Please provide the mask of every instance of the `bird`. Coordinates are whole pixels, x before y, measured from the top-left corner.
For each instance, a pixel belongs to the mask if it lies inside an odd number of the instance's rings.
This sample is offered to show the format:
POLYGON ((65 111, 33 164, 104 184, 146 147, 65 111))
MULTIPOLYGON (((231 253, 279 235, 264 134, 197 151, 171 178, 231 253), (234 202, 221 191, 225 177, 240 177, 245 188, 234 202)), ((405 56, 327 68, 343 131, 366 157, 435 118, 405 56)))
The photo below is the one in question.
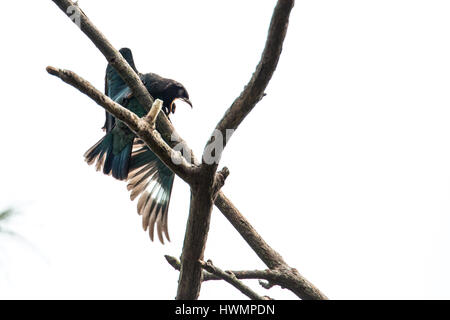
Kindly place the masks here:
MULTIPOLYGON (((102 170, 104 174, 110 175, 119 180, 124 180, 128 182, 127 189, 131 192, 130 197, 132 201, 140 195, 137 205, 137 211, 142 217, 142 223, 144 231, 149 230, 150 238, 153 242, 155 225, 160 242, 164 244, 164 235, 169 242, 170 240, 168 229, 168 211, 174 179, 174 174, 125 124, 106 111, 106 118, 103 128, 105 135, 84 154, 86 162, 90 165, 95 164, 97 171, 102 170)), ((121 48, 119 52, 138 75, 146 88, 153 98, 163 100, 162 110, 168 116, 176 110, 175 100, 182 100, 192 107, 188 92, 182 84, 174 80, 162 77, 154 73, 143 74, 138 72, 135 65, 132 52, 129 48, 121 48)), ((114 101, 141 117, 147 114, 146 110, 134 96, 131 90, 111 64, 107 65, 105 79, 105 94, 114 101)))

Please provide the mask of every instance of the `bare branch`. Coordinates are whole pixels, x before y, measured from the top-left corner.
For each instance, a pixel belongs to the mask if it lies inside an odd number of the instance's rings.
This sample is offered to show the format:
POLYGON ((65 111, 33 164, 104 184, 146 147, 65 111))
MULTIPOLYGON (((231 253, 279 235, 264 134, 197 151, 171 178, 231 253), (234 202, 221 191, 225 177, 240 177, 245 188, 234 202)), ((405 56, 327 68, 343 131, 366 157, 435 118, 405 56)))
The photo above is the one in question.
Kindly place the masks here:
MULTIPOLYGON (((230 136, 227 130, 232 133, 240 124, 255 106, 264 97, 264 92, 277 66, 281 53, 284 40, 287 32, 290 13, 294 5, 295 0, 278 0, 278 1, 273 13, 264 49, 260 60, 249 82, 239 96, 229 108, 216 126, 216 130, 220 131, 223 137, 228 137, 223 140, 223 148, 216 149, 216 152, 221 153, 225 147, 230 136)), ((204 153, 208 148, 209 143, 214 143, 214 134, 208 141, 204 153)), ((210 164, 212 174, 216 170, 217 164, 210 164)), ((221 154, 215 154, 216 158, 220 159, 221 154)))
MULTIPOLYGON (((232 273, 239 279, 266 279, 267 281, 274 280, 276 277, 275 273, 270 270, 256 270, 234 271, 227 270, 224 272, 232 273)), ((165 255, 167 262, 176 270, 181 271, 181 264, 179 260, 171 256, 165 255)), ((215 280, 223 280, 223 279, 205 270, 204 270, 202 274, 202 282, 208 281, 215 280)))
POLYGON ((78 6, 77 4, 69 0, 52 0, 73 22, 79 26, 81 30, 93 43, 105 57, 109 63, 113 66, 125 82, 130 88, 135 96, 143 107, 150 111, 154 99, 149 93, 136 73, 122 56, 110 43, 107 39, 95 26, 78 6))
POLYGON ((175 151, 169 147, 154 127, 145 120, 146 118, 141 119, 135 114, 112 100, 94 87, 90 83, 73 72, 68 70, 58 69, 50 66, 45 70, 50 74, 59 78, 66 83, 69 84, 88 96, 110 113, 120 120, 127 124, 130 129, 145 142, 160 159, 174 172, 187 182, 189 183, 194 170, 192 166, 181 156, 181 153, 175 151), (171 161, 174 159, 178 161, 171 161))
POLYGON ((158 115, 161 110, 163 105, 163 101, 159 99, 156 99, 153 104, 145 119, 152 127, 154 127, 158 115))
MULTIPOLYGON (((177 299, 196 299, 199 295, 201 283, 201 272, 198 261, 203 259, 213 202, 224 181, 224 175, 216 175, 217 166, 223 149, 227 141, 217 141, 214 133, 205 146, 200 173, 199 184, 197 188, 191 187, 191 205, 184 243, 182 256, 180 277, 177 295, 177 299), (217 143, 221 144, 221 148, 214 148, 216 161, 211 164, 205 162, 212 145, 217 143)), ((227 129, 235 129, 261 98, 268 83, 276 67, 280 55, 288 24, 289 15, 295 0, 279 0, 275 8, 270 26, 265 48, 256 70, 249 83, 227 112, 216 128, 220 132, 222 137, 227 137, 227 129)))
POLYGON ((180 271, 181 269, 181 264, 179 260, 172 256, 166 255, 164 256, 168 263, 176 270, 180 271))
MULTIPOLYGON (((271 271, 269 270, 261 271, 257 270, 253 271, 223 271, 217 267, 213 266, 211 261, 206 262, 200 261, 201 266, 203 267, 202 278, 203 282, 211 280, 224 280, 228 282, 237 288, 251 299, 258 300, 267 300, 267 298, 260 296, 249 288, 237 279, 255 279, 266 278, 271 271)), ((181 264, 179 260, 172 256, 164 255, 169 264, 176 270, 181 271, 181 264)))
MULTIPOLYGON (((69 0, 52 0, 74 23, 78 23, 81 30, 92 42, 96 46, 106 59, 115 69, 130 88, 135 96, 143 107, 150 109, 154 101, 153 98, 143 84, 136 72, 130 67, 128 63, 116 49, 111 44, 105 36, 95 26, 78 6, 77 4, 69 0), (79 17, 79 19, 74 18, 79 17)), ((166 114, 159 112, 157 119, 157 129, 163 137, 164 141, 171 141, 171 148, 180 143, 187 144, 176 134, 172 125, 165 115, 166 114), (171 138, 172 136, 177 138, 172 141, 171 138)), ((194 163, 190 159, 186 159, 190 163, 194 163)))
POLYGON ((240 281, 238 279, 232 272, 224 272, 219 268, 213 265, 212 260, 207 260, 209 262, 199 261, 201 265, 204 269, 220 278, 229 283, 248 297, 253 300, 269 300, 269 299, 259 295, 250 288, 240 281))
MULTIPOLYGON (((229 274, 233 274, 238 279, 244 280, 245 279, 260 279, 259 283, 264 289, 269 289, 276 285, 291 291, 302 299, 311 300, 325 300, 327 297, 300 275, 297 270, 289 267, 286 265, 273 270, 255 270, 233 271, 221 271, 229 274), (266 282, 262 281, 261 279, 268 281, 266 282)), ((220 275, 207 268, 203 268, 205 269, 202 273, 202 282, 216 280, 225 280, 223 276, 220 275)), ((167 260, 175 270, 181 270, 181 264, 175 257, 165 256, 167 260)))
MULTIPOLYGON (((322 300, 327 298, 323 293, 305 278, 295 269, 290 267, 284 260, 278 252, 271 248, 257 232, 248 221, 222 192, 219 193, 215 201, 216 205, 222 213, 240 234, 258 256, 271 270, 283 271, 279 274, 283 277, 278 277, 276 283, 284 287, 289 289, 302 299, 315 300, 322 300)), ((271 279, 260 277, 264 279, 271 281, 271 279)))
MULTIPOLYGON (((181 269, 181 262, 176 258, 172 256, 166 255, 164 256, 167 261, 175 270, 180 271, 181 269)), ((202 275, 202 281, 213 280, 221 280, 221 279, 213 275, 205 270, 203 270, 202 275), (210 279, 210 278, 214 278, 215 279, 210 279)))
POLYGON ((208 181, 204 181, 195 187, 191 187, 191 198, 189 214, 181 258, 181 268, 176 300, 190 300, 197 299, 200 292, 202 268, 198 261, 203 259, 209 228, 212 208, 213 204, 213 196, 212 183, 207 185, 208 181))
POLYGON ((223 168, 223 169, 216 174, 214 178, 213 191, 213 196, 214 200, 216 198, 218 193, 225 183, 225 181, 230 173, 228 168, 226 167, 223 168))
POLYGON ((271 269, 276 269, 286 264, 286 263, 280 254, 271 248, 257 232, 249 222, 222 192, 219 192, 215 202, 217 206, 222 213, 245 240, 262 261, 271 269))
MULTIPOLYGON (((190 150, 187 145, 176 133, 172 125, 163 113, 159 113, 156 124, 157 131, 144 119, 140 119, 121 106, 117 105, 87 82, 69 71, 49 68, 49 72, 82 91, 107 110, 130 127, 169 168, 191 185, 191 207, 184 247, 188 250, 183 250, 183 265, 181 275, 188 275, 185 279, 191 279, 182 285, 188 292, 184 297, 197 298, 199 290, 202 272, 198 260, 202 259, 208 231, 212 204, 212 200, 219 188, 214 188, 215 183, 220 184, 221 180, 214 177, 217 166, 205 166, 206 170, 197 170, 199 166, 192 166, 188 163, 197 163, 192 151, 187 158, 188 162, 181 161, 181 165, 175 165, 169 158, 180 156, 167 146, 166 141, 172 146, 182 142, 186 150, 190 150), (185 244, 197 242, 194 246, 185 244), (192 285, 192 289, 189 288, 189 281, 192 285), (163 139, 158 135, 159 131, 163 139)), ((261 98, 278 60, 287 25, 287 19, 294 2, 293 0, 279 0, 274 12, 263 56, 254 75, 241 95, 228 110, 217 126, 222 133, 228 128, 235 129, 261 98)), ((266 264, 274 272, 284 272, 284 287, 290 289, 300 297, 306 299, 322 299, 326 298, 319 290, 298 274, 297 270, 288 267, 279 254, 270 248, 226 197, 219 191, 215 200, 216 205, 266 264), (255 250, 258 244, 263 244, 261 250, 255 250)), ((93 25, 82 11, 78 7, 74 9, 80 16, 80 28, 93 42, 129 86, 141 105, 147 108, 152 107, 153 99, 141 82, 138 76, 118 52, 110 44, 100 31, 93 25)), ((68 8, 74 8, 74 2, 67 0, 52 0, 71 18, 68 8)))
MULTIPOLYGON (((141 119, 127 109, 116 103, 95 88, 87 81, 70 71, 58 69, 53 67, 48 67, 47 71, 51 74, 58 77, 65 82, 73 86, 90 97, 96 102, 120 120, 123 121, 154 150, 159 150, 160 154, 157 155, 163 157, 171 169, 181 177, 186 177, 185 182, 192 183, 192 170, 184 159, 179 159, 181 165, 176 165, 171 161, 172 157, 181 157, 180 153, 175 153, 161 138, 157 131, 150 126, 145 120, 141 119)), ((288 267, 280 255, 267 244, 251 225, 225 196, 222 192, 219 192, 216 199, 215 203, 221 211, 268 267, 272 269, 277 269, 281 267, 296 271, 291 271, 291 280, 283 280, 285 281, 293 281, 290 287, 294 288, 297 295, 305 299, 325 299, 326 297, 316 288, 304 278, 300 276, 296 270, 288 267)), ((193 229, 189 234, 195 237, 206 237, 206 233, 201 230, 207 230, 205 224, 210 220, 202 220, 202 215, 198 223, 197 219, 191 222, 193 229)), ((207 239, 196 240, 191 242, 195 245, 195 249, 189 249, 189 252, 196 253, 203 248, 195 244, 204 243, 207 239)), ((260 274, 257 278, 269 280, 273 280, 272 277, 260 274)), ((197 211, 198 204, 192 208, 197 211)), ((203 197, 197 197, 202 202, 203 197)), ((225 167, 224 171, 226 176, 227 171, 225 167)), ((209 209, 203 207, 203 211, 209 209)), ((218 176, 223 175, 222 171, 218 176)), ((223 176, 216 179, 223 179, 223 176)), ((191 259, 191 255, 186 258, 191 259)), ((289 285, 283 285, 289 288, 289 285)), ((210 199, 208 195, 206 198, 210 199)))

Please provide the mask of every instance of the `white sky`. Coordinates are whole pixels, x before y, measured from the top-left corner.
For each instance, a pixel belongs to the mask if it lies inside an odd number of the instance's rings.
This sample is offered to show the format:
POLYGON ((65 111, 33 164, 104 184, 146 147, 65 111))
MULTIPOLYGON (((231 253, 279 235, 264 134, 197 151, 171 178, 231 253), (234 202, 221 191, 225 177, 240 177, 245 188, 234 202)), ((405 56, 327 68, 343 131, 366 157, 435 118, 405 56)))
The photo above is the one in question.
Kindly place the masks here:
MULTIPOLYGON (((283 258, 333 299, 450 298, 449 252, 450 196, 450 3, 446 1, 360 1, 314 1, 297 1, 278 68, 264 98, 231 139, 221 162, 232 171, 223 190, 283 258)), ((135 202, 131 202, 125 184, 97 172, 83 161, 83 153, 101 137, 105 112, 88 98, 44 72, 47 65, 74 70, 102 90, 106 61, 88 39, 70 22, 51 1, 8 2, 0 21, 2 33, 2 116, 0 120, 1 154, 0 209, 14 205, 22 214, 8 225, 28 241, 2 236, 0 244, 0 298, 104 298, 171 299, 175 296, 178 274, 164 261, 163 254, 180 256, 189 202, 188 186, 177 178, 173 191, 169 219, 172 242, 164 246, 151 240, 142 230, 135 202)), ((155 73, 181 81, 189 91, 195 109, 179 104, 173 123, 198 156, 214 126, 248 80, 260 56, 275 1, 144 1, 80 0, 81 7, 117 48, 127 46, 133 49, 138 70, 155 73)), ((265 267, 215 208, 205 256, 223 269, 252 269, 265 267)), ((224 283, 205 283, 201 293, 201 299, 235 299, 244 297, 224 283)), ((257 291, 279 299, 295 297, 282 289, 265 290, 250 282, 257 291)))

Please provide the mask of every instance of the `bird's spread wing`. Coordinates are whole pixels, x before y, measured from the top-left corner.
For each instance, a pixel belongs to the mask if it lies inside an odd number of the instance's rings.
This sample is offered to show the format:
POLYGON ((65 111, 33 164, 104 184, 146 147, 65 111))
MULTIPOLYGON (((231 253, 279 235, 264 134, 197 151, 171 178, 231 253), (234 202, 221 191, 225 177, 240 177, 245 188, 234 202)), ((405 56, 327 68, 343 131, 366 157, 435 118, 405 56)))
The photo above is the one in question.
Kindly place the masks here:
MULTIPOLYGON (((99 140, 96 144, 86 151, 85 155, 85 160, 90 164, 96 163, 96 167, 97 171, 102 170, 106 174, 112 174, 116 179, 123 180, 127 178, 130 158, 134 139, 134 135, 125 124, 120 121, 116 121, 114 117, 107 112, 105 125, 106 135, 99 140)), ((116 92, 117 95, 110 97, 116 102, 127 108, 129 107, 129 104, 134 104, 127 97, 131 94, 131 90, 127 86, 120 91, 116 92)))
MULTIPOLYGON (((137 138, 127 126, 106 111, 106 118, 104 128, 106 135, 85 153, 86 161, 90 164, 96 163, 97 170, 103 169, 104 174, 112 174, 115 178, 128 181, 127 189, 131 191, 131 196, 132 201, 138 197, 137 210, 142 217, 143 228, 149 231, 150 239, 154 239, 155 224, 159 240, 164 244, 164 237, 170 241, 168 230, 168 211, 174 179, 174 174, 141 140, 137 138)), ((137 73, 150 94, 156 98, 162 99, 165 104, 163 109, 167 116, 172 108, 172 103, 176 97, 189 99, 187 92, 182 85, 173 80, 163 78, 155 74, 139 74, 134 63, 131 49, 123 48, 118 50, 133 69, 137 73)), ((105 94, 117 103, 134 113, 139 117, 143 117, 147 112, 146 108, 142 107, 128 86, 123 80, 112 65, 108 63, 105 79, 105 94)))
MULTIPOLYGON (((128 87, 122 87, 121 90, 116 90, 113 95, 111 92, 106 89, 105 91, 108 96, 114 101, 122 105, 123 107, 126 102, 126 100, 130 99, 132 96, 132 92, 130 88, 128 87)), ((108 133, 113 129, 116 123, 116 118, 107 111, 105 111, 106 113, 106 118, 105 123, 103 129, 108 133)))
POLYGON ((163 234, 170 241, 168 230, 168 211, 174 178, 173 172, 162 163, 160 159, 140 140, 136 139, 133 148, 130 163, 127 188, 131 191, 131 201, 140 195, 137 206, 137 211, 142 217, 142 222, 144 230, 149 229, 149 233, 151 240, 153 240, 155 223, 160 242, 164 243, 163 234))
MULTIPOLYGON (((105 82, 105 94, 112 99, 117 102, 121 104, 122 103, 116 100, 119 95, 125 90, 127 89, 129 90, 127 85, 111 64, 108 64, 106 69, 105 82)), ((119 51, 124 58, 133 69, 136 73, 137 71, 131 50, 127 48, 123 48, 119 50, 119 51)), ((106 111, 106 117, 105 124, 103 128, 107 133, 111 131, 115 124, 115 117, 106 111)))
MULTIPOLYGON (((144 143, 135 137, 128 169, 128 188, 131 192, 130 198, 133 200, 140 196, 137 205, 137 211, 142 217, 142 221, 144 230, 149 230, 150 237, 153 241, 154 237, 155 224, 159 240, 164 244, 164 235, 170 242, 170 237, 168 231, 168 211, 174 178, 174 175, 144 143)), ((139 115, 143 111, 133 107, 140 105, 134 101, 132 92, 129 87, 124 87, 120 90, 115 90, 113 95, 109 91, 111 99, 139 115)), ((107 121, 110 116, 114 121, 110 130, 113 130, 117 123, 112 115, 107 114, 107 121)))

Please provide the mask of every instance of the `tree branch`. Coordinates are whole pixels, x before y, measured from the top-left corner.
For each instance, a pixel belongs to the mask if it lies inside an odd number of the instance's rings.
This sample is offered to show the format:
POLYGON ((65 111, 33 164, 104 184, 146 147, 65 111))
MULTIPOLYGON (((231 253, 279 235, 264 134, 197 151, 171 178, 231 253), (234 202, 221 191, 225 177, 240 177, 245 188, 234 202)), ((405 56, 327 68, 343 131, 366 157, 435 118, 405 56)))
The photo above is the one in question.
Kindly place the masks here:
POLYGON ((153 120, 152 115, 140 119, 136 114, 130 111, 112 100, 94 87, 90 83, 73 72, 68 70, 58 69, 50 66, 46 68, 48 73, 59 78, 64 82, 76 88, 83 93, 88 96, 110 113, 120 120, 127 124, 128 127, 148 145, 151 149, 169 168, 187 182, 191 183, 195 168, 184 159, 179 152, 175 152, 162 138, 155 128, 151 123, 153 120))
MULTIPOLYGON (((228 270, 224 272, 229 272, 234 274, 238 279, 264 279, 270 281, 274 279, 273 274, 271 270, 256 270, 234 271, 230 271, 228 270)), ((179 260, 172 256, 164 255, 167 261, 175 270, 180 271, 181 269, 181 264, 179 260)), ((211 273, 206 270, 204 270, 202 274, 202 282, 208 281, 215 280, 223 280, 223 279, 211 273)))
POLYGON ((269 298, 261 296, 255 292, 238 279, 234 273, 230 272, 224 272, 219 268, 213 265, 212 261, 208 260, 207 262, 201 261, 199 262, 204 269, 227 282, 232 285, 241 292, 248 297, 253 300, 270 300, 269 298))
POLYGON ((201 282, 201 274, 202 268, 199 262, 203 257, 207 239, 213 202, 212 197, 213 197, 212 186, 208 181, 203 181, 197 186, 191 187, 191 198, 189 214, 181 258, 181 267, 176 300, 193 300, 198 298, 200 292, 201 282))
POLYGON ((229 137, 227 129, 235 129, 261 98, 268 83, 277 65, 287 29, 290 12, 294 4, 294 0, 279 0, 275 8, 270 26, 265 48, 256 70, 249 83, 227 112, 217 126, 216 130, 207 143, 204 150, 197 188, 191 185, 191 205, 181 260, 181 266, 180 277, 177 295, 177 299, 196 299, 199 295, 201 283, 201 270, 198 261, 202 260, 206 244, 213 201, 223 184, 221 177, 217 178, 216 172, 221 155, 226 143, 223 139, 217 139, 217 130, 221 133, 221 137, 229 137), (215 161, 211 164, 207 160, 210 152, 214 152, 215 161))
MULTIPOLYGON (((51 68, 49 72, 60 77, 62 80, 76 87, 130 127, 169 168, 191 185, 194 200, 191 204, 190 216, 197 216, 188 226, 185 242, 200 239, 199 246, 200 250, 189 258, 183 253, 186 259, 183 263, 186 267, 182 273, 189 274, 193 290, 189 289, 187 283, 183 287, 190 291, 185 297, 193 299, 198 296, 201 278, 199 259, 203 259, 203 251, 205 246, 209 224, 212 202, 214 198, 217 206, 269 268, 286 271, 286 288, 291 288, 300 297, 307 299, 322 299, 327 298, 322 294, 305 279, 300 276, 296 270, 288 267, 279 254, 268 246, 247 221, 232 204, 214 184, 220 182, 220 176, 218 180, 214 174, 218 166, 204 166, 205 170, 199 170, 197 165, 191 166, 190 163, 199 163, 185 142, 176 133, 172 125, 163 113, 159 113, 156 124, 157 133, 144 119, 137 118, 134 114, 130 115, 123 110, 128 111, 115 103, 91 86, 83 87, 88 82, 76 76, 68 71, 51 68), (164 141, 173 147, 181 142, 184 146, 184 151, 189 150, 186 163, 182 160, 182 166, 177 166, 168 158, 177 157, 164 141), (196 233, 196 227, 190 227, 197 220, 201 222, 203 235, 190 237, 188 233, 196 233), (256 250, 257 244, 266 244, 260 250, 256 250), (202 198, 201 190, 207 191, 202 198), (158 131, 164 139, 158 136, 158 131), (204 179, 205 175, 211 179, 204 179)), ((248 86, 237 100, 231 106, 217 126, 221 132, 229 128, 235 129, 261 98, 273 72, 271 66, 275 67, 279 57, 270 53, 271 49, 281 51, 281 47, 286 31, 288 16, 294 0, 279 0, 274 12, 268 38, 273 39, 267 42, 260 63, 248 86), (279 38, 274 37, 273 33, 278 33, 279 38), (284 19, 285 24, 279 24, 284 19)), ((81 29, 92 41, 119 73, 142 105, 147 108, 151 107, 153 100, 135 72, 95 26, 91 23, 84 13, 70 0, 51 0, 72 19, 69 9, 73 9, 80 17, 79 25, 81 29)))
MULTIPOLYGON (((192 183, 192 177, 197 173, 191 171, 192 169, 185 159, 181 157, 181 154, 174 151, 163 141, 157 131, 148 124, 145 118, 140 118, 125 108, 115 102, 94 87, 88 82, 71 71, 58 69, 53 67, 47 67, 48 72, 81 91, 120 120, 126 123, 130 128, 136 134, 156 152, 171 169, 188 183, 192 183), (177 160, 180 165, 176 165, 170 160, 179 156, 177 160)), ((214 203, 241 235, 260 258, 270 269, 281 269, 289 270, 290 278, 283 278, 283 285, 287 288, 293 287, 292 291, 300 297, 304 299, 327 299, 322 293, 298 273, 295 269, 291 269, 279 254, 269 246, 225 195, 220 190, 214 203)), ((207 220, 193 221, 189 224, 195 229, 188 234, 197 236, 200 234, 205 237, 207 233, 198 232, 197 228, 201 230, 207 230, 206 223, 209 229, 209 215, 207 220)), ((200 248, 196 244, 194 249, 190 249, 187 252, 197 253, 200 248)), ((269 276, 261 276, 260 273, 258 278, 269 280, 274 280, 269 276)), ((203 243, 206 239, 200 241, 196 240, 188 241, 194 244, 203 243)), ((193 256, 186 256, 186 259, 193 259, 193 256)), ((207 195, 206 199, 210 199, 213 195, 207 195)), ((193 210, 197 210, 197 206, 191 206, 193 210)), ((227 174, 226 167, 223 171, 227 174)), ((200 195, 197 199, 203 199, 200 195)), ((223 175, 222 171, 219 175, 223 175)), ((216 178, 222 180, 223 178, 216 178)))
MULTIPOLYGON (((212 263, 210 260, 206 263, 200 260, 200 263, 203 269, 202 276, 202 282, 213 280, 224 280, 235 286, 239 290, 246 295, 251 299, 258 300, 267 300, 271 298, 263 297, 254 292, 244 284, 237 279, 265 279, 271 271, 267 270, 263 271, 258 270, 250 271, 224 271, 212 265, 212 263), (233 283, 229 282, 232 281, 233 283)), ((167 262, 176 270, 181 271, 181 264, 179 260, 171 256, 165 255, 167 262)))
MULTIPOLYGON (((322 300, 327 298, 323 293, 305 278, 295 269, 290 267, 284 260, 278 252, 271 248, 257 232, 248 221, 222 192, 219 192, 215 202, 216 205, 222 213, 240 234, 258 256, 271 270, 280 271, 282 276, 284 272, 287 277, 279 277, 276 283, 289 289, 302 299, 313 300, 322 300)), ((272 279, 262 278, 270 281, 272 279)))
MULTIPOLYGON (((290 14, 295 2, 294 0, 278 0, 278 1, 273 13, 264 49, 262 55, 254 73, 242 92, 235 100, 225 113, 217 125, 215 130, 219 131, 224 138, 222 147, 215 149, 217 159, 220 159, 222 153, 231 135, 237 128, 244 119, 264 96, 264 92, 277 66, 281 53, 284 40, 287 32, 290 14)), ((204 154, 209 151, 208 145, 215 142, 215 134, 213 134, 205 147, 204 154)), ((217 169, 217 162, 209 165, 211 174, 217 169)))
MULTIPOLYGON (((266 289, 270 289, 275 285, 288 289, 301 298, 307 300, 325 300, 328 298, 324 295, 316 288, 299 274, 297 270, 285 265, 276 269, 261 270, 225 271, 225 272, 234 274, 237 279, 256 279, 260 280, 262 279, 267 281, 267 284, 262 281, 259 282, 262 287, 266 289)), ((224 280, 223 278, 211 272, 203 271, 202 276, 202 281, 220 280, 224 280)), ((165 255, 166 259, 171 266, 176 270, 180 271, 181 264, 176 258, 165 255)))
POLYGON ((122 56, 111 44, 107 39, 95 26, 78 6, 77 4, 69 0, 52 0, 82 31, 93 43, 105 57, 109 63, 113 66, 125 82, 130 88, 137 99, 144 108, 150 109, 154 101, 150 94, 143 84, 139 77, 136 73, 122 56))
POLYGON ((271 248, 257 232, 249 222, 222 192, 220 191, 216 200, 216 204, 222 213, 239 233, 263 262, 271 269, 276 269, 286 264, 286 263, 280 254, 271 248))

